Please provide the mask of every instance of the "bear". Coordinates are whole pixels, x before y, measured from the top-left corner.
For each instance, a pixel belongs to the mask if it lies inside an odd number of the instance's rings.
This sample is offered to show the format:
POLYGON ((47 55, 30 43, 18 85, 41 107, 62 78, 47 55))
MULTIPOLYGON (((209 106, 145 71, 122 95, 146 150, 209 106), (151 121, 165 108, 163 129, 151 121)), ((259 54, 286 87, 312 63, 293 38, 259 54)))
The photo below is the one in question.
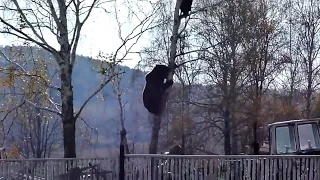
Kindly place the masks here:
POLYGON ((146 83, 143 92, 143 102, 146 109, 151 113, 155 115, 159 115, 162 111, 162 102, 163 96, 167 89, 173 85, 173 80, 167 80, 168 75, 170 71, 169 67, 165 65, 161 65, 157 64, 145 77, 146 83), (166 82, 163 81, 166 80, 166 82))
POLYGON ((191 11, 191 8, 193 0, 182 0, 180 7, 180 9, 182 13, 181 17, 182 17, 186 18, 189 14, 189 11, 191 11))

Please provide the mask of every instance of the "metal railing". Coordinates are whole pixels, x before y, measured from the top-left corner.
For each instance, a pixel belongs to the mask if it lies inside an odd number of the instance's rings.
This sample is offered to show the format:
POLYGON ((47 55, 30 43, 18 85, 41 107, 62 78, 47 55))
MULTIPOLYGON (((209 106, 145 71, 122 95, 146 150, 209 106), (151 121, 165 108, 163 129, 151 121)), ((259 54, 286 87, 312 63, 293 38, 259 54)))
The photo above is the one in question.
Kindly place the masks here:
POLYGON ((256 156, 240 155, 236 156, 214 155, 158 155, 136 154, 134 155, 126 155, 125 166, 126 175, 125 179, 132 180, 171 180, 175 179, 180 180, 185 180, 189 179, 196 180, 245 180, 249 179, 256 180, 320 180, 320 156, 280 156, 276 155, 256 156))
POLYGON ((4 159, 0 159, 0 179, 10 180, 14 180, 18 179, 21 180, 25 179, 40 180, 66 180, 70 179, 75 180, 79 179, 82 180, 94 179, 109 180, 114 180, 118 179, 118 171, 119 167, 118 162, 119 162, 117 157, 113 158, 87 158, 65 159, 24 159, 20 160, 4 159))

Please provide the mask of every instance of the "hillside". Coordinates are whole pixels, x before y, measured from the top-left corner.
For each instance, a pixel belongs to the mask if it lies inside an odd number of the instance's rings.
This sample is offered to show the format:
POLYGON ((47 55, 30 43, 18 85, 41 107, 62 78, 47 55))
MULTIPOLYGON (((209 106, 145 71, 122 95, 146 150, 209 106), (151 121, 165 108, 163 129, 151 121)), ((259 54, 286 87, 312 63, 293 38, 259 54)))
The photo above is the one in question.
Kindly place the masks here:
MULTIPOLYGON (((78 121, 78 126, 84 129, 87 125, 95 129, 95 134, 91 133, 93 138, 95 148, 105 148, 118 146, 119 132, 120 129, 117 100, 110 84, 103 89, 99 95, 91 100, 87 105, 81 116, 86 122, 86 126, 82 121, 78 121)), ((131 69, 125 66, 121 66, 125 72, 121 84, 125 90, 122 96, 123 102, 127 102, 125 109, 125 123, 128 133, 128 139, 136 143, 145 143, 149 141, 149 126, 147 119, 148 114, 143 105, 141 96, 144 84, 144 73, 138 70, 131 69)), ((90 59, 90 58, 82 56, 77 56, 77 61, 73 73, 74 99, 75 109, 77 110, 83 103, 95 90, 99 88, 102 77, 97 71, 100 64, 100 61, 90 59)), ((53 75, 57 67, 55 61, 49 53, 33 48, 33 52, 34 54, 43 56, 48 61, 50 74, 53 75)), ((59 96, 56 92, 52 91, 51 96, 58 103, 60 99, 59 96)), ((2 48, 0 49, 8 56, 10 56, 10 52, 8 47, 2 48)), ((8 62, 1 57, 0 61, 2 67, 7 66, 8 62)), ((78 135, 77 139, 81 139, 83 131, 78 129, 77 133, 78 135)), ((54 84, 60 86, 57 74, 54 78, 55 79, 54 84)), ((22 47, 17 47, 26 53, 29 51, 22 47)), ((2 88, 1 93, 5 90, 2 88)))

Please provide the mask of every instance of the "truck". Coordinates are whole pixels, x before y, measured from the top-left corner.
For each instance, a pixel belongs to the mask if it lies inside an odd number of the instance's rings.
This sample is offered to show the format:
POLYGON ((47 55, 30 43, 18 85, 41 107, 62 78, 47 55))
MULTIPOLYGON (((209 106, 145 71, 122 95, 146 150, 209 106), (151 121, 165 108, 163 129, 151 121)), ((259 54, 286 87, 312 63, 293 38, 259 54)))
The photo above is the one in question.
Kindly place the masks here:
POLYGON ((320 138, 319 133, 320 129, 320 117, 315 119, 306 119, 292 120, 280 122, 276 122, 268 125, 269 137, 269 155, 285 155, 283 154, 291 155, 289 154, 296 155, 320 155, 320 138))
MULTIPOLYGON (((158 172, 162 173, 162 179, 174 179, 179 176, 185 179, 192 175, 196 179, 201 180, 208 179, 208 177, 216 177, 212 179, 232 179, 237 180, 252 179, 256 179, 293 180, 303 179, 310 180, 320 180, 320 155, 320 141, 320 118, 315 119, 306 119, 292 120, 272 123, 267 125, 268 141, 265 141, 260 149, 261 151, 259 155, 241 155, 208 157, 206 158, 199 158, 196 160, 199 166, 191 166, 189 165, 192 160, 189 158, 184 159, 183 168, 188 167, 188 174, 179 172, 179 173, 170 171, 172 165, 174 165, 169 158, 167 160, 163 159, 161 164, 158 167, 158 172), (208 172, 213 172, 214 176, 208 172), (163 174, 168 178, 163 178, 163 174), (165 169, 169 170, 168 172, 164 171, 165 169)), ((164 153, 169 155, 173 153, 164 153)))

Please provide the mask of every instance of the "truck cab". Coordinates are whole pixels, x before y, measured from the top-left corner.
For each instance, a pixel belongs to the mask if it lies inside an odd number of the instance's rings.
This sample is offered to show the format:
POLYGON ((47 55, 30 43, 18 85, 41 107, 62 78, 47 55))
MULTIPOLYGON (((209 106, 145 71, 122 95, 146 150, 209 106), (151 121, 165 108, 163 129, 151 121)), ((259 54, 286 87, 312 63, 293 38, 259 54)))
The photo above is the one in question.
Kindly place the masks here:
POLYGON ((293 154, 300 155, 320 155, 320 141, 319 128, 320 118, 315 119, 307 119, 293 120, 273 123, 268 125, 269 137, 269 153, 272 155, 293 154))

